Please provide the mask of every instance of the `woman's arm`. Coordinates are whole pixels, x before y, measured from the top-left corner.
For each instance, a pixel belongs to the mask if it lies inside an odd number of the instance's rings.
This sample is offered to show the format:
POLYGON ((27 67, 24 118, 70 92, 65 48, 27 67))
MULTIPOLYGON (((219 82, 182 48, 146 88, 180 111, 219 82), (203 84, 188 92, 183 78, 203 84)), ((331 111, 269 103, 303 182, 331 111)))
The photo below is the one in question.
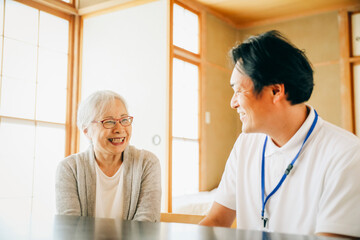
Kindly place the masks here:
POLYGON ((81 216, 81 209, 78 192, 77 185, 76 177, 74 168, 69 165, 66 160, 60 162, 57 168, 55 189, 56 195, 56 205, 57 213, 61 215, 74 215, 81 216))
POLYGON ((144 170, 142 175, 140 191, 136 212, 133 220, 141 221, 145 221, 156 222, 160 221, 161 196, 161 170, 159 161, 154 154, 149 154, 149 158, 145 160, 144 170))

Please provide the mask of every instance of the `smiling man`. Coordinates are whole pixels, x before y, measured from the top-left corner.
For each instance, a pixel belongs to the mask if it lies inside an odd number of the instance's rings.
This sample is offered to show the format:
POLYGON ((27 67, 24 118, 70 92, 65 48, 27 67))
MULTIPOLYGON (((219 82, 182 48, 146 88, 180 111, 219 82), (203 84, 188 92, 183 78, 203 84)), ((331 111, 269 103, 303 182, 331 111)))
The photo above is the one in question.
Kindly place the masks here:
POLYGON ((360 172, 360 139, 350 133, 323 120, 311 106, 304 103, 310 98, 314 86, 312 67, 304 53, 293 45, 277 31, 270 31, 263 34, 251 37, 231 51, 235 66, 231 77, 230 84, 234 91, 230 106, 238 112, 242 125, 242 132, 238 138, 229 157, 214 203, 208 215, 201 223, 202 225, 217 226, 230 226, 236 217, 237 227, 243 229, 272 231, 296 234, 314 234, 330 236, 343 236, 360 237, 360 230, 358 219, 360 215, 360 184, 358 184, 358 176, 360 172))

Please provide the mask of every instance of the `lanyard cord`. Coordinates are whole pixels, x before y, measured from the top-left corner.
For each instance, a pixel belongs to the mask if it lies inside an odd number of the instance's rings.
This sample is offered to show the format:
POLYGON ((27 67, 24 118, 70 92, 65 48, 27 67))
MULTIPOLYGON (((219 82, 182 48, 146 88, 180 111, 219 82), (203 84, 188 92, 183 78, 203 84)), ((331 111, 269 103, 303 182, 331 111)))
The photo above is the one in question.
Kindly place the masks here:
POLYGON ((298 152, 295 157, 292 161, 288 166, 283 175, 281 179, 277 185, 269 195, 265 198, 265 151, 268 138, 268 136, 266 136, 264 143, 262 155, 262 159, 261 178, 262 200, 262 209, 261 213, 262 219, 264 222, 264 227, 266 227, 266 224, 268 219, 264 217, 265 207, 267 202, 273 194, 275 194, 278 189, 279 189, 289 173, 292 169, 294 164, 298 157, 304 145, 314 129, 318 119, 318 115, 316 111, 314 110, 315 114, 315 118, 298 152))

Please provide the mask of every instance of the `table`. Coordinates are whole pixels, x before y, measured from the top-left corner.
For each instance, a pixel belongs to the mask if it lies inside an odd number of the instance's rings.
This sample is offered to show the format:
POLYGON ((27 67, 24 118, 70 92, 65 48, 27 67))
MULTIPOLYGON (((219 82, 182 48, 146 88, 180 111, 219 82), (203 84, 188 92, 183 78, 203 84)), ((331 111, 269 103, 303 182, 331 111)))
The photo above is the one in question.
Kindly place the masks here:
POLYGON ((275 240, 279 239, 284 240, 288 239, 295 240, 326 239, 334 240, 331 238, 312 236, 306 236, 264 232, 258 231, 249 231, 218 227, 208 227, 191 224, 173 223, 152 223, 146 222, 128 221, 117 219, 110 219, 86 217, 66 216, 54 216, 51 218, 33 219, 25 224, 21 221, 16 222, 4 219, 0 219, 0 239, 88 239, 131 239, 140 240, 144 239, 151 240, 169 240, 195 240, 240 239, 263 240, 275 240))

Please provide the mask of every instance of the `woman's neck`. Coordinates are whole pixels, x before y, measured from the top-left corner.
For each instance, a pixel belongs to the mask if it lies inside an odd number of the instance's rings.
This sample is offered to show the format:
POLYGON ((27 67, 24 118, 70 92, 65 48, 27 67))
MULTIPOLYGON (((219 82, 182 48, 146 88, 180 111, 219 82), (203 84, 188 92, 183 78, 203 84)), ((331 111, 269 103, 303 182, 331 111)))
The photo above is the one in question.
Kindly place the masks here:
POLYGON ((98 155, 95 151, 94 156, 95 154, 95 159, 98 165, 105 175, 109 176, 110 177, 114 175, 118 170, 120 167, 122 163, 123 157, 123 153, 122 153, 119 155, 106 155, 98 153, 98 155))

